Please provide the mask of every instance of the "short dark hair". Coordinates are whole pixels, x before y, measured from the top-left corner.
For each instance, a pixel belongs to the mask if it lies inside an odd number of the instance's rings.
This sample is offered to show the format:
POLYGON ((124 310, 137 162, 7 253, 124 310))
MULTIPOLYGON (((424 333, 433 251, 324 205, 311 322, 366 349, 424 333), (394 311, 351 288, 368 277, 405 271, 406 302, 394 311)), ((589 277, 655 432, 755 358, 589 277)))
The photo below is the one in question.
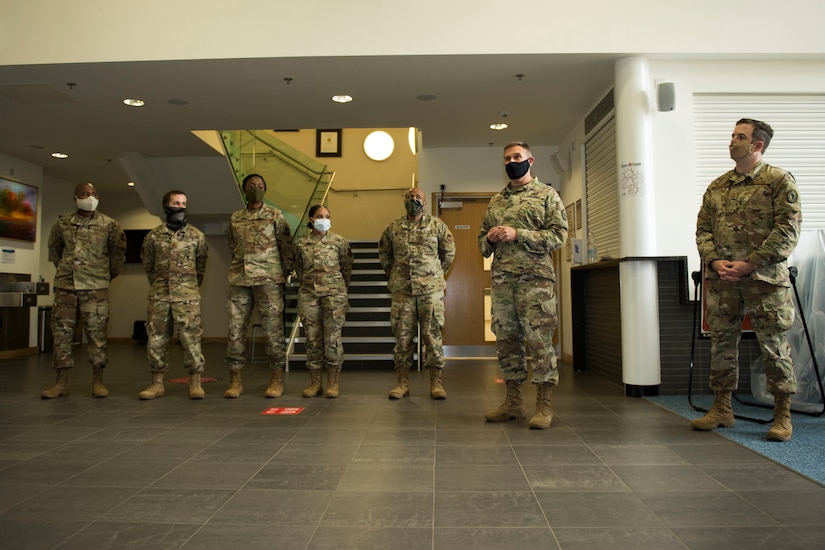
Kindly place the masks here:
POLYGON ((764 122, 755 119, 743 118, 736 122, 737 125, 744 124, 752 125, 753 129, 753 137, 754 141, 762 141, 763 143, 762 153, 764 153, 771 141, 774 132, 770 125, 764 122))
POLYGON ((242 181, 242 189, 245 189, 245 187, 247 183, 251 178, 256 177, 260 178, 262 181, 264 185, 264 189, 266 190, 267 189, 267 185, 265 179, 259 174, 254 173, 247 175, 242 181))
POLYGON ((308 212, 308 215, 311 219, 320 208, 328 208, 321 204, 316 204, 312 206, 311 206, 308 212))
POLYGON ((532 156, 532 153, 530 147, 526 142, 522 141, 512 141, 504 146, 503 150, 505 151, 510 148, 515 147, 521 147, 524 149, 532 156))
POLYGON ((182 195, 186 196, 186 193, 184 191, 176 190, 170 190, 163 195, 162 200, 162 206, 167 206, 170 200, 172 195, 182 195))

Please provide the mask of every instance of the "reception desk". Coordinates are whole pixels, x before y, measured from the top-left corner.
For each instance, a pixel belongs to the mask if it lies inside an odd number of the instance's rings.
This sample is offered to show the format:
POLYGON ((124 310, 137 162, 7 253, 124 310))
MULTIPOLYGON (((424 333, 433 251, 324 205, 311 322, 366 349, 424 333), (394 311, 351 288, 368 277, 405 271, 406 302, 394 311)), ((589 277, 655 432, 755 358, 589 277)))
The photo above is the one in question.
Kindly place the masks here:
MULTIPOLYGON (((645 395, 685 395, 690 391, 694 394, 712 393, 708 387, 710 363, 710 338, 700 338, 694 317, 698 312, 695 299, 697 291, 689 276, 686 257, 655 257, 651 258, 624 258, 571 268, 571 284, 573 347, 573 365, 576 370, 586 370, 625 387, 625 394, 637 397, 645 395), (657 278, 658 323, 652 322, 645 337, 659 339, 659 366, 661 378, 660 384, 646 393, 623 383, 622 308, 635 306, 631 303, 622 303, 619 272, 622 262, 655 262, 657 278)), ((739 349, 740 371, 740 388, 748 388, 750 384, 750 364, 760 355, 756 340, 743 339, 739 349)))
MULTIPOLYGON (((660 352, 659 363, 665 364, 673 347, 668 337, 662 339, 663 335, 681 336, 689 343, 691 316, 687 315, 688 326, 682 326, 686 311, 690 309, 688 293, 687 257, 631 257, 614 260, 608 260, 572 268, 571 273, 573 348, 574 369, 587 370, 618 384, 626 385, 626 395, 659 395, 661 387, 669 384, 663 375, 661 384, 639 387, 624 384, 623 369, 622 328, 622 308, 634 308, 636 304, 622 302, 620 267, 623 262, 639 262, 654 263, 656 272, 658 304, 658 319, 651 319, 648 334, 641 337, 659 338, 660 352), (680 326, 674 329, 673 322, 680 326)), ((660 364, 650 364, 647 368, 656 369, 661 368, 660 364)))

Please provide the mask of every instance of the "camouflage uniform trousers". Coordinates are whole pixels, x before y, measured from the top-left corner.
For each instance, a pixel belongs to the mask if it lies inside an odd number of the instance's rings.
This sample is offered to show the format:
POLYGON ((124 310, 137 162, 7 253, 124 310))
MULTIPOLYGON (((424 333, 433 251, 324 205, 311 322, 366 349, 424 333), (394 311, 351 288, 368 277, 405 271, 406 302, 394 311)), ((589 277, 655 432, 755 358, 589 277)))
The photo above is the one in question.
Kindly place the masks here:
POLYGON ((52 310, 51 327, 54 340, 52 365, 55 369, 72 368, 74 364, 72 353, 73 338, 78 318, 77 313, 79 308, 80 314, 88 341, 87 351, 91 365, 95 368, 105 368, 108 362, 107 353, 107 329, 109 317, 109 308, 108 289, 84 290, 69 290, 56 288, 52 310))
POLYGON ((148 319, 146 325, 148 338, 147 351, 150 372, 157 373, 166 373, 169 362, 169 342, 176 328, 183 352, 183 367, 190 374, 203 374, 205 362, 201 347, 202 328, 201 323, 201 299, 181 302, 171 302, 160 300, 150 300, 148 308, 148 319))
POLYGON ((349 301, 345 293, 334 294, 325 296, 315 296, 313 293, 301 290, 298 296, 298 309, 301 316, 306 339, 307 369, 312 370, 317 370, 325 368, 334 368, 340 371, 344 361, 344 351, 342 343, 342 331, 349 308, 349 301))
POLYGON ((229 285, 227 307, 229 331, 226 356, 226 364, 230 370, 241 370, 245 364, 247 328, 253 311, 253 306, 257 309, 266 338, 266 353, 271 370, 284 368, 286 357, 284 326, 284 284, 269 284, 249 287, 229 285))
POLYGON ((712 279, 705 279, 708 285, 706 317, 711 331, 711 367, 709 387, 715 391, 732 391, 737 389, 739 373, 738 351, 741 335, 741 326, 745 313, 749 315, 762 355, 768 391, 773 394, 786 395, 796 393, 797 383, 786 333, 792 326, 795 314, 791 288, 777 286, 761 281, 747 280, 735 283, 712 279))
POLYGON ((493 275, 491 290, 492 312, 492 330, 496 336, 496 349, 504 380, 525 383, 528 379, 527 352, 530 357, 533 370, 533 384, 546 383, 557 385, 559 376, 553 340, 553 335, 557 325, 556 297, 552 280, 525 274, 498 273, 493 275))
POLYGON ((390 317, 392 331, 396 339, 396 343, 393 350, 395 367, 409 370, 412 366, 415 347, 414 339, 418 334, 418 328, 420 324, 420 332, 425 354, 424 367, 442 369, 445 363, 444 359, 442 341, 442 329, 445 319, 444 292, 440 291, 435 293, 415 296, 397 293, 392 294, 391 312, 390 317))

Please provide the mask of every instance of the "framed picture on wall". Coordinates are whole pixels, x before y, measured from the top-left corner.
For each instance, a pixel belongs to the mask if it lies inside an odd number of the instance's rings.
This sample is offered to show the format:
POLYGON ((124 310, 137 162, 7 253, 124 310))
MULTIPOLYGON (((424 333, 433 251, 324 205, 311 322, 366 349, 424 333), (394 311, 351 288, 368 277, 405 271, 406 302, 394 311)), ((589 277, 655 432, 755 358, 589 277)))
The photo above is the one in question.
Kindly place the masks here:
POLYGON ((565 251, 565 258, 568 262, 572 261, 573 252, 572 245, 572 239, 575 238, 576 233, 575 226, 576 226, 575 219, 575 204, 571 203, 565 207, 568 225, 568 237, 564 247, 565 251))
POLYGON ((568 228, 568 234, 570 238, 576 238, 576 210, 575 205, 576 204, 572 203, 564 208, 567 216, 568 228))
POLYGON ((576 213, 576 221, 575 225, 576 229, 581 229, 583 222, 582 217, 583 219, 582 208, 582 203, 581 199, 576 201, 575 215, 576 213))
POLYGON ((8 179, 0 178, 0 238, 34 242, 36 238, 38 198, 38 188, 8 179))
POLYGON ((342 129, 318 129, 316 132, 316 157, 342 157, 341 146, 342 129))

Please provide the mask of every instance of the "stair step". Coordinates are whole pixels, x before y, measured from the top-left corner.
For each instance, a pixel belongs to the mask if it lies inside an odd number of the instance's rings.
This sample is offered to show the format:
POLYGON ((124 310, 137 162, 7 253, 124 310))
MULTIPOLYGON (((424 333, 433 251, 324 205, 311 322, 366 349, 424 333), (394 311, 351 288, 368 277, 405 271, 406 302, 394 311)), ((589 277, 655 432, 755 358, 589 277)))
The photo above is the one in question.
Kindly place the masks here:
POLYGON ((382 287, 386 290, 387 284, 386 278, 385 280, 353 280, 350 282, 350 286, 367 286, 382 287))

